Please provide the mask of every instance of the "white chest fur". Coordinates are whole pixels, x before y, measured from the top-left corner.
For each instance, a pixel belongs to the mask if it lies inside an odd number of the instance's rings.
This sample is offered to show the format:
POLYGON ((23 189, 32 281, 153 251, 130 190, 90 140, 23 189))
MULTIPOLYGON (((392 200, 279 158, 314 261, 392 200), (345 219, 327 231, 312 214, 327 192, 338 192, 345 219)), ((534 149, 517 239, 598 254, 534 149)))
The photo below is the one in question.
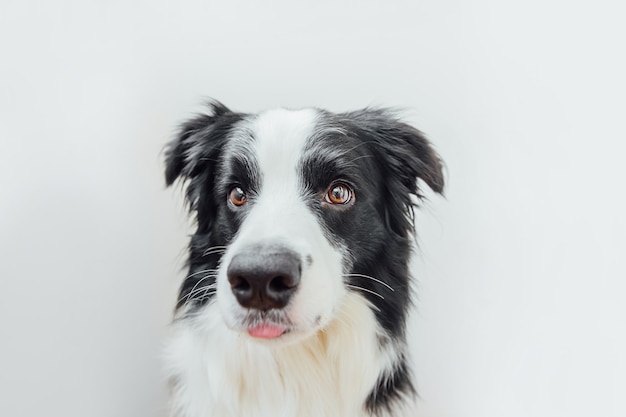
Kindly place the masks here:
POLYGON ((373 313, 361 295, 348 294, 333 322, 321 332, 301 343, 282 347, 270 347, 234 332, 225 326, 216 305, 208 305, 199 316, 177 321, 174 325, 174 334, 167 348, 168 370, 172 380, 172 415, 178 417, 358 417, 370 415, 362 408, 381 371, 390 368, 399 353, 390 345, 381 349, 378 338, 381 333, 373 313))

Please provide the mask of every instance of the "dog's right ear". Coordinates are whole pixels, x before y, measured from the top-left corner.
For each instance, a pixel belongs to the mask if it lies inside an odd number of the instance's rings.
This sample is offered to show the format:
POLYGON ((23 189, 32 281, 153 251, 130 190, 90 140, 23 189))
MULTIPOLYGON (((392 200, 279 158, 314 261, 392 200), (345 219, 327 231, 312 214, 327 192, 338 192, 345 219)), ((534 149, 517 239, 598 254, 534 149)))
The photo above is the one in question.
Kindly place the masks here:
POLYGON ((195 178, 208 168, 215 163, 218 154, 225 140, 225 137, 233 123, 241 118, 240 114, 234 113, 222 104, 213 100, 209 105, 209 112, 198 115, 182 124, 176 137, 165 147, 165 179, 168 186, 172 184, 179 177, 186 180, 195 178))
POLYGON ((176 138, 167 145, 164 152, 165 156, 165 179, 168 186, 178 179, 188 183, 186 190, 186 199, 190 212, 195 212, 199 233, 208 233, 218 208, 215 199, 215 186, 219 159, 225 144, 234 125, 245 117, 245 114, 233 112, 217 101, 209 102, 209 111, 204 114, 200 114, 182 124, 176 138))

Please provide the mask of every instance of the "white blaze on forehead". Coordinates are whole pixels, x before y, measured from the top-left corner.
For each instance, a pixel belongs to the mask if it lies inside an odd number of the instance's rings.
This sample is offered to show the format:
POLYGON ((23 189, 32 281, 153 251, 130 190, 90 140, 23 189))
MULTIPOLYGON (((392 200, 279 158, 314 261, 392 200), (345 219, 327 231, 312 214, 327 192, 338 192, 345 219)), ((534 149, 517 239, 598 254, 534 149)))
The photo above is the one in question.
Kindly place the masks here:
POLYGON ((250 211, 240 229, 237 244, 243 244, 280 242, 297 251, 304 257, 315 247, 326 244, 319 223, 303 199, 300 162, 308 141, 316 128, 317 111, 313 109, 295 110, 276 109, 261 113, 245 127, 253 138, 249 145, 259 171, 259 186, 250 211))
POLYGON ((262 193, 270 188, 280 187, 285 194, 298 191, 298 162, 301 158, 308 139, 314 131, 317 117, 317 111, 313 109, 294 110, 276 109, 261 113, 251 124, 250 128, 254 136, 253 147, 255 151, 261 176, 261 184, 262 193))

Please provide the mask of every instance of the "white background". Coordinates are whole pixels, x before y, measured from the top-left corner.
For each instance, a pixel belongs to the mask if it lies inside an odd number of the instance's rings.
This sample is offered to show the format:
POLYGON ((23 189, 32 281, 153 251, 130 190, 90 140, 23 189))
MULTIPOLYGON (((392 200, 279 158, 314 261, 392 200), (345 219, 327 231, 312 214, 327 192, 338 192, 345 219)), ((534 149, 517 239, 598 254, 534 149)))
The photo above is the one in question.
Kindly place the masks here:
POLYGON ((428 134, 447 163, 447 198, 432 197, 418 218, 421 252, 415 267, 419 282, 419 309, 411 329, 424 417, 626 416, 626 168, 626 82, 624 8, 619 1, 469 1, 355 2, 67 1, 30 2, 1 0, 0 15, 0 415, 32 417, 106 417, 165 416, 166 393, 159 369, 159 354, 175 297, 189 229, 177 190, 164 190, 161 151, 180 121, 192 114, 209 95, 239 111, 256 111, 275 106, 317 106, 340 112, 374 104, 405 107, 407 120, 428 134))

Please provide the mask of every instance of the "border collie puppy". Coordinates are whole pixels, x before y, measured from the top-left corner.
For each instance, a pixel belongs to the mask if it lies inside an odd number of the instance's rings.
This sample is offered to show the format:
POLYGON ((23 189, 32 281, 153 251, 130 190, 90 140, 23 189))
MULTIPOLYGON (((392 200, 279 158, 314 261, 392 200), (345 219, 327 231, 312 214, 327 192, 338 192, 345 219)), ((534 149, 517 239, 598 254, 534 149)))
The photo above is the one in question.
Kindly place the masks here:
POLYGON ((186 198, 198 224, 189 244, 189 271, 181 286, 166 358, 172 387, 172 417, 319 417, 414 416, 415 391, 408 362, 405 326, 411 299, 408 265, 413 237, 413 209, 423 183, 439 194, 443 189, 442 163, 430 144, 419 131, 399 120, 387 109, 370 109, 338 114, 318 109, 287 110, 275 109, 252 115, 234 112, 218 102, 211 102, 209 111, 184 123, 177 137, 165 148, 167 185, 180 178, 186 185, 186 198))

